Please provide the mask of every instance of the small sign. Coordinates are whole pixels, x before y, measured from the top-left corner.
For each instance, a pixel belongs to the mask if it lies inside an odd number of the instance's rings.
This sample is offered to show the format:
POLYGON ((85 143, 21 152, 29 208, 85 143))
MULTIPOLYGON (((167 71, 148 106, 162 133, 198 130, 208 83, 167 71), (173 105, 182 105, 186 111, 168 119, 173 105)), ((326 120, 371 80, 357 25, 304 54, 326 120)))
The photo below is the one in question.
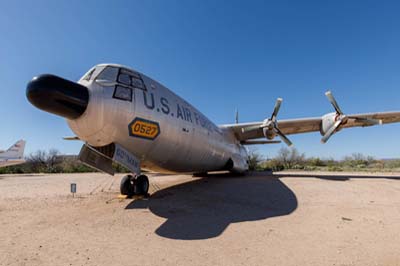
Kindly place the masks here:
POLYGON ((74 194, 76 193, 76 183, 71 183, 70 186, 71 194, 72 192, 73 196, 74 198, 74 194))
POLYGON ((140 174, 140 160, 137 158, 127 150, 125 149, 121 146, 117 144, 115 144, 115 150, 113 158, 114 161, 128 168, 132 173, 136 174, 140 174))

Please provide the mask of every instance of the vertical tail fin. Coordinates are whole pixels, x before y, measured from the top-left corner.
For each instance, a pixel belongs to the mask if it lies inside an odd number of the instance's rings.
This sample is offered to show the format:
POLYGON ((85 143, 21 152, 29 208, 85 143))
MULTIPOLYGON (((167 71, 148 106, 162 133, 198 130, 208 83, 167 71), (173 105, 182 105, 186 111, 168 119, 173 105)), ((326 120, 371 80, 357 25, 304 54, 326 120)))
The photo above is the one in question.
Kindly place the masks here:
POLYGON ((4 153, 2 155, 4 156, 21 159, 23 158, 26 141, 22 140, 19 140, 13 145, 4 153))

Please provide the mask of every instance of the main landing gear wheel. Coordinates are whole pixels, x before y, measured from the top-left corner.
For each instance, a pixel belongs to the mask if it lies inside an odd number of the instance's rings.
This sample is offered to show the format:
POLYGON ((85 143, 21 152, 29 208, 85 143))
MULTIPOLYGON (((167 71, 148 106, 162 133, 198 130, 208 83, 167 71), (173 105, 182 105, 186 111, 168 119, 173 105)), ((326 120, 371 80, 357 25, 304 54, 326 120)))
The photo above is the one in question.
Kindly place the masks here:
POLYGON ((148 196, 149 185, 149 181, 147 176, 145 175, 140 175, 136 178, 135 187, 135 194, 140 195, 142 195, 146 197, 148 196))
POLYGON ((123 195, 127 195, 125 196, 131 197, 135 194, 133 182, 134 178, 132 175, 127 175, 123 177, 120 184, 120 193, 123 195))
POLYGON ((129 197, 131 197, 135 195, 140 195, 145 197, 149 196, 148 192, 149 188, 149 181, 147 176, 145 175, 140 175, 136 177, 135 177, 131 175, 127 175, 122 178, 120 186, 120 193, 129 197))

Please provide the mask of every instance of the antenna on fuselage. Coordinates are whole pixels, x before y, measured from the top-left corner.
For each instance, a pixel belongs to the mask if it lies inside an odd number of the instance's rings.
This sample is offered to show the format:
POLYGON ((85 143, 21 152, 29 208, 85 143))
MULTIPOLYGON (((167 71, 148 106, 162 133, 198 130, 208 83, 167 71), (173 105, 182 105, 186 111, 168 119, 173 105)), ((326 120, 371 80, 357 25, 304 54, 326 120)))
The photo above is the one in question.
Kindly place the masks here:
POLYGON ((239 114, 238 109, 236 109, 235 116, 235 123, 238 124, 239 122, 239 114))

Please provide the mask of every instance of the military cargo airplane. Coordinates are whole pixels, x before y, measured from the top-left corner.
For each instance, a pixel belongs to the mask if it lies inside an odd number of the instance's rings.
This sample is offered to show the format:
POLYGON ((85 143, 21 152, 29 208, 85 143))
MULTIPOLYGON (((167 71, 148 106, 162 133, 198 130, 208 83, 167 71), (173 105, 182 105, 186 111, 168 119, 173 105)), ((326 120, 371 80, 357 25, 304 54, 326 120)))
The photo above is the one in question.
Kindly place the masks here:
POLYGON ((21 164, 25 162, 23 158, 25 145, 26 142, 23 140, 19 140, 7 150, 5 151, 1 151, 0 149, 0 167, 3 167, 8 166, 21 164))
POLYGON ((137 194, 147 194, 149 186, 148 177, 142 174, 140 168, 161 172, 205 173, 211 171, 226 170, 242 173, 248 170, 246 145, 277 143, 276 136, 289 146, 293 144, 286 135, 317 131, 321 132, 323 144, 340 129, 351 127, 363 127, 396 122, 400 122, 400 112, 387 112, 347 115, 343 113, 330 91, 325 94, 336 111, 326 114, 321 117, 278 120, 277 115, 283 99, 278 98, 271 116, 260 122, 248 123, 239 123, 217 126, 193 106, 164 86, 146 75, 125 66, 114 64, 100 64, 92 68, 76 83, 54 75, 46 74, 35 77, 28 83, 26 93, 30 102, 40 109, 66 118, 68 125, 77 136, 65 139, 72 140, 80 140, 84 142, 79 155, 80 160, 90 166, 113 175, 112 161, 128 167, 133 174, 124 177, 121 182, 121 193, 130 196, 137 194))

